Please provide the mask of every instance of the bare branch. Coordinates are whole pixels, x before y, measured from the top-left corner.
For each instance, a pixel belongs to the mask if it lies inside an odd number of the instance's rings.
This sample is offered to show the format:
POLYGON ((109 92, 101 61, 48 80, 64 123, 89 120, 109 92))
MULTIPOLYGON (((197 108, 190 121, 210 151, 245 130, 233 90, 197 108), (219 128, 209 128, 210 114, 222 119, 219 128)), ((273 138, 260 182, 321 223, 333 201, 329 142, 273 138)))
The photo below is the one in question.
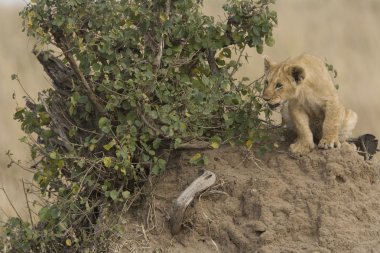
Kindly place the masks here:
POLYGON ((76 61, 71 53, 66 50, 65 49, 64 54, 70 64, 70 65, 76 74, 80 79, 84 87, 89 98, 94 105, 98 113, 102 115, 106 115, 106 112, 102 105, 101 105, 99 100, 95 93, 93 91, 83 74, 79 68, 76 61))
MULTIPOLYGON (((159 68, 160 66, 163 53, 164 46, 164 34, 162 34, 160 40, 158 53, 153 63, 156 68, 159 68)), ((171 0, 167 0, 166 2, 165 11, 166 17, 169 18, 170 14, 170 10, 171 0)))
POLYGON ((215 58, 215 51, 211 50, 212 49, 207 49, 207 59, 210 69, 210 70, 213 75, 215 75, 219 74, 219 69, 216 63, 215 58))

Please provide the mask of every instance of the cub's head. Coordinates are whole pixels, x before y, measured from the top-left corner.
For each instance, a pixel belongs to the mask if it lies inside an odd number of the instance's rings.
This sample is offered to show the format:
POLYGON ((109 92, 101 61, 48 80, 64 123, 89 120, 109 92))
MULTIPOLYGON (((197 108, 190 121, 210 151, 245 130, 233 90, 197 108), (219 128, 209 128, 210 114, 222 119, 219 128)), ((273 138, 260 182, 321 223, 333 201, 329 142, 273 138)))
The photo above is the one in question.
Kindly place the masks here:
POLYGON ((273 109, 283 104, 288 100, 296 97, 298 88, 302 83, 305 78, 305 71, 302 67, 295 65, 288 64, 286 61, 282 63, 277 64, 273 63, 267 56, 264 60, 264 68, 265 72, 264 83, 264 88, 262 97, 268 104, 271 109, 273 109))

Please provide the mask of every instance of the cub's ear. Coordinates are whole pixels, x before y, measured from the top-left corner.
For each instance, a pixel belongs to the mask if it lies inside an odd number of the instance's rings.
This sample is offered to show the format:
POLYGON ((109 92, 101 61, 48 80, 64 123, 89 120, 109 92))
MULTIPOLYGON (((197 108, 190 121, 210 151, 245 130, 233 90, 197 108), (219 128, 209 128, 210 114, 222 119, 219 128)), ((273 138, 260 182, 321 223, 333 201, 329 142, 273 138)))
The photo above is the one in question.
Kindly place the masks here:
POLYGON ((264 72, 266 73, 275 65, 273 61, 270 60, 268 56, 265 56, 264 59, 264 72))
POLYGON ((304 68, 303 68, 299 66, 291 66, 289 69, 289 73, 295 81, 298 85, 299 84, 305 79, 306 75, 304 68))

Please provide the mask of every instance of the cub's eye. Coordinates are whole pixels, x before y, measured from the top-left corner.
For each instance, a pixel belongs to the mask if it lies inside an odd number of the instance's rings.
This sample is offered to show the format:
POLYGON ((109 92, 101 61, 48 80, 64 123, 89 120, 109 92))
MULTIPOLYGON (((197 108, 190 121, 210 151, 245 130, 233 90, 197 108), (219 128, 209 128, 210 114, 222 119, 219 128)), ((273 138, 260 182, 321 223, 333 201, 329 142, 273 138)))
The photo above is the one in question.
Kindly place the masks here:
POLYGON ((283 86, 281 83, 277 83, 275 86, 276 91, 277 90, 282 88, 283 86))

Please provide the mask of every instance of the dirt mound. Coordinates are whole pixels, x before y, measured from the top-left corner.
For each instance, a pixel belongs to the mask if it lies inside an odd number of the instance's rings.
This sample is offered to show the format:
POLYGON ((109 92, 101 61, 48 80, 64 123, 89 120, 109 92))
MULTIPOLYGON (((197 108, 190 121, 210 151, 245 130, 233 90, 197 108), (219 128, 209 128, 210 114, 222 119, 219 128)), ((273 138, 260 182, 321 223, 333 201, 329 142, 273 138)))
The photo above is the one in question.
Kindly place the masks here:
POLYGON ((205 152, 210 161, 206 168, 217 175, 217 183, 210 189, 200 195, 187 210, 182 230, 179 234, 173 237, 169 232, 168 217, 172 202, 201 172, 187 164, 193 153, 184 151, 173 163, 173 168, 167 170, 153 187, 149 197, 138 207, 131 209, 127 218, 128 227, 125 235, 124 252, 258 252, 262 253, 273 252, 311 252, 315 253, 336 252, 380 252, 380 197, 379 168, 377 164, 365 162, 353 149, 351 145, 345 144, 341 149, 328 151, 316 150, 308 155, 298 159, 291 158, 285 150, 273 152, 265 158, 258 160, 249 152, 241 148, 226 147, 216 150, 205 152))

